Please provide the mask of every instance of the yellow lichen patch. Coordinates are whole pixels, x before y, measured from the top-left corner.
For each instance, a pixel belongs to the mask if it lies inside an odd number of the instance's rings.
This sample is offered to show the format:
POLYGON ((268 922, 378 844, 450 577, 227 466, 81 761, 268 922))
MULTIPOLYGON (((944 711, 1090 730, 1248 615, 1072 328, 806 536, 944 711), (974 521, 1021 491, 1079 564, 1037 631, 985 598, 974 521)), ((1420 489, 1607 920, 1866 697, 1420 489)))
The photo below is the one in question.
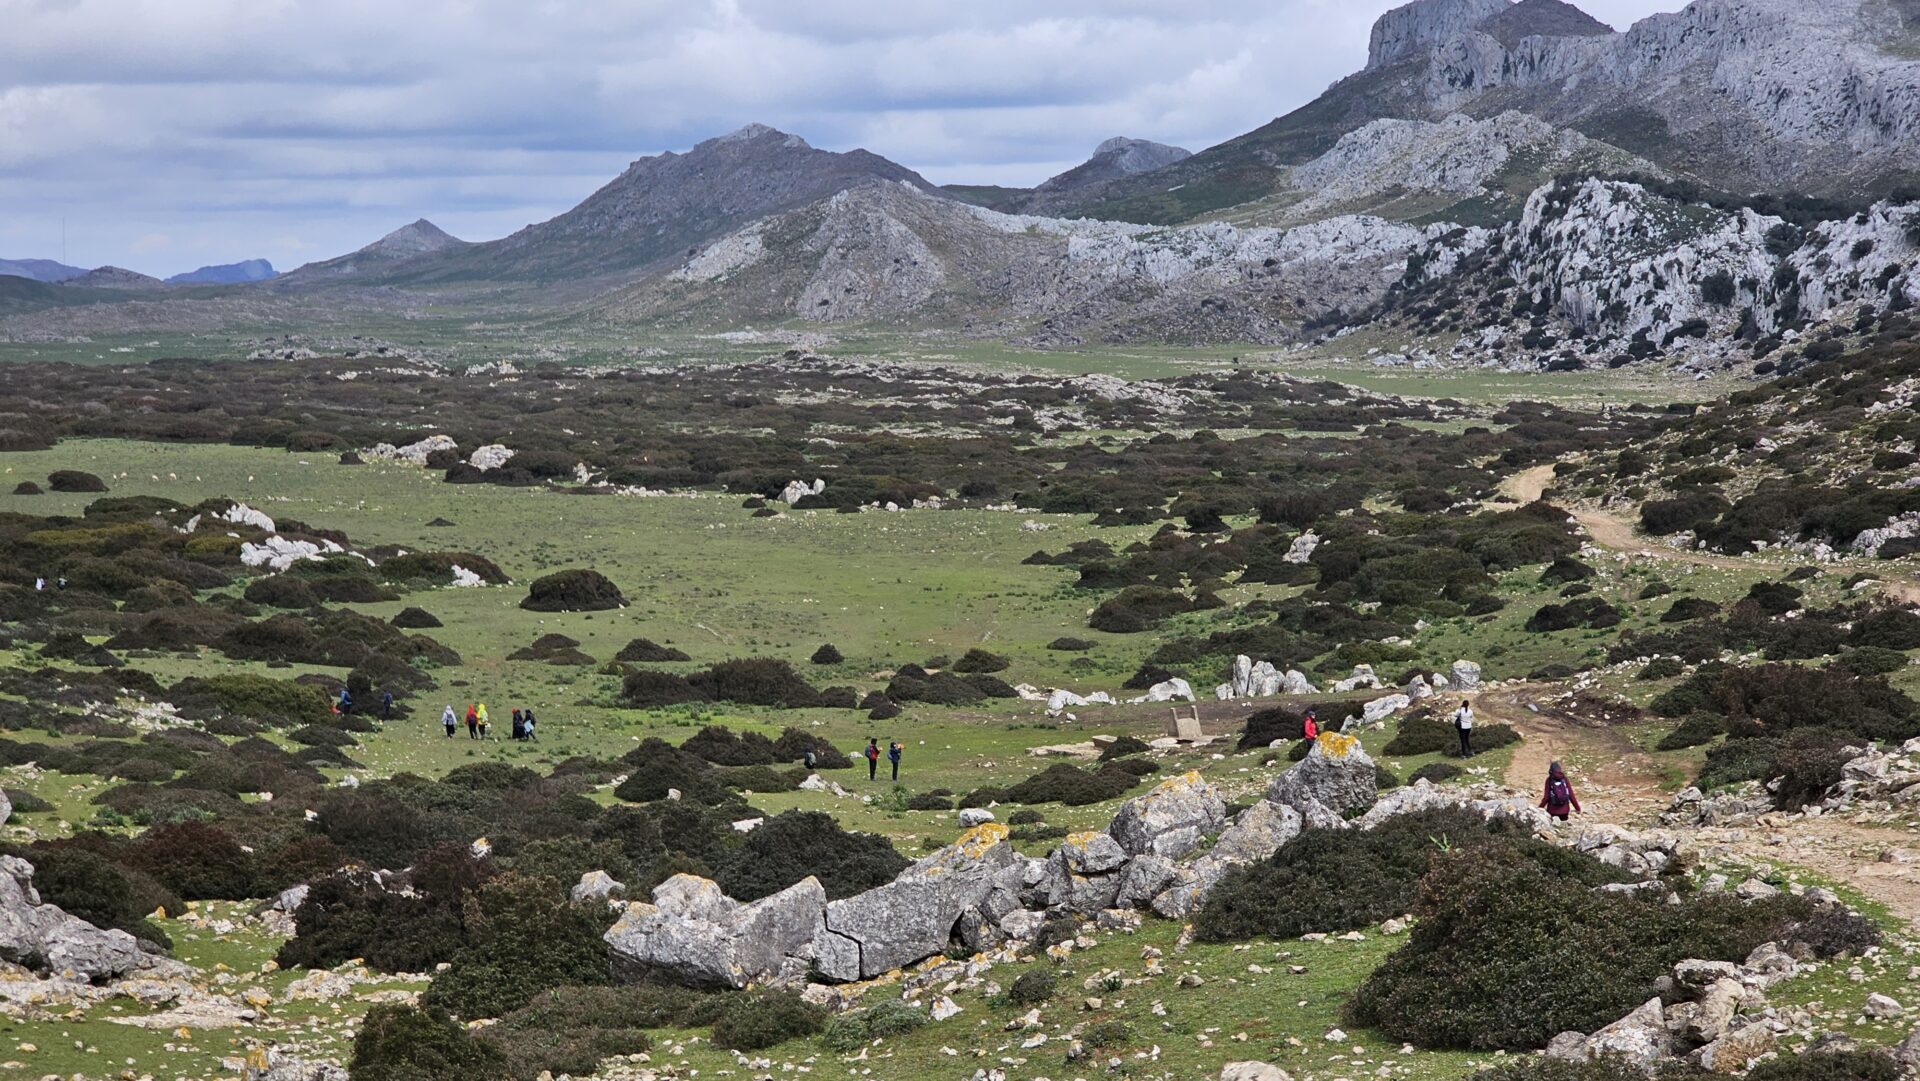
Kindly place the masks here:
POLYGON ((1334 732, 1325 732, 1318 737, 1318 745, 1322 756, 1341 760, 1360 747, 1360 741, 1354 737, 1334 732))
POLYGON ((1066 844, 1083 847, 1093 843, 1103 834, 1097 831, 1083 831, 1070 834, 1065 838, 1066 844))
POLYGON ((1175 791, 1200 785, 1204 783, 1199 770, 1191 770, 1168 779, 1156 787, 1155 794, 1175 791))
POLYGON ((995 846, 1009 840, 1011 830, 1008 826, 995 822, 989 822, 973 828, 964 833, 955 844, 961 854, 978 859, 995 846))

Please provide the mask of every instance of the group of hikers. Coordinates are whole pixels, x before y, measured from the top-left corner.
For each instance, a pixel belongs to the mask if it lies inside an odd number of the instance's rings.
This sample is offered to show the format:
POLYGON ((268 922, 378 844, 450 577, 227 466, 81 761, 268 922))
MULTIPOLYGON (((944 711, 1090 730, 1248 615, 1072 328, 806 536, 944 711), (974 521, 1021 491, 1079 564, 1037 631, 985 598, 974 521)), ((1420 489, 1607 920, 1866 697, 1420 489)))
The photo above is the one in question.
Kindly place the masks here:
MULTIPOLYGON (((1539 806, 1559 822, 1567 822, 1572 813, 1584 813, 1562 763, 1554 761, 1550 766, 1539 806)), ((1477 753, 1472 744, 1475 716, 1471 701, 1463 699, 1451 716, 1459 741, 1459 756, 1464 759, 1474 758, 1477 753)), ((1316 711, 1309 707, 1302 716, 1303 738, 1310 741, 1318 738, 1320 729, 1316 711)), ((871 759, 874 749, 870 740, 869 753, 871 759)))
MULTIPOLYGON (((482 703, 468 703, 465 713, 465 724, 471 740, 487 740, 491 738, 490 718, 487 705, 482 703)), ((514 741, 537 741, 535 712, 529 707, 513 709, 511 716, 510 738, 514 741)), ((441 720, 447 738, 454 738, 461 717, 449 703, 444 709, 441 720)))

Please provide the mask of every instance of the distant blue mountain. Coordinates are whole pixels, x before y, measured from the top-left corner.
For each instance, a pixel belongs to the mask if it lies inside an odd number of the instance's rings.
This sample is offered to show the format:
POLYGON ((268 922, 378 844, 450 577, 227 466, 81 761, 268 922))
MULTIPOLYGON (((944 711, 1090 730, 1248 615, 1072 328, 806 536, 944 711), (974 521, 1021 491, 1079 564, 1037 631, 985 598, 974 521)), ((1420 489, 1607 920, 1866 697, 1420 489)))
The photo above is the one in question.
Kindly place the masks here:
POLYGON ((176 275, 166 279, 167 284, 237 284, 262 281, 275 277, 277 273, 268 260, 256 259, 233 264, 203 267, 192 272, 176 275))
POLYGON ((26 259, 18 260, 0 259, 0 276, 17 276, 48 283, 58 283, 86 274, 87 270, 44 259, 26 259))

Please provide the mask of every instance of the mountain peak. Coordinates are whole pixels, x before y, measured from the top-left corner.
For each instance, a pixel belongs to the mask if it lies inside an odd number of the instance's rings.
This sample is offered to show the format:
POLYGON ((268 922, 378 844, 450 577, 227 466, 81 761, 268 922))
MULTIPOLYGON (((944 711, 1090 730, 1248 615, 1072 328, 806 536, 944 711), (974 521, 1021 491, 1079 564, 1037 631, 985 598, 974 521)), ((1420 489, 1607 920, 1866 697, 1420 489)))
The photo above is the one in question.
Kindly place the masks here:
POLYGON ((1381 16, 1373 27, 1367 69, 1372 70, 1417 57, 1433 46, 1458 36, 1507 11, 1512 5, 1511 0, 1414 0, 1381 16))
POLYGON ((452 236, 427 219, 421 218, 390 233, 360 251, 364 254, 376 254, 392 256, 408 256, 433 253, 464 244, 459 239, 452 236))
POLYGON ((1094 155, 1094 161, 1104 160, 1123 173, 1136 173, 1152 171, 1191 157, 1191 152, 1182 148, 1145 140, 1121 136, 1109 139, 1097 146, 1094 155))
POLYGON ((262 259, 255 259, 230 264, 203 266, 194 271, 171 276, 166 279, 167 284, 239 284, 263 281, 273 278, 277 273, 269 261, 262 259))
POLYGON ((777 140, 783 148, 812 149, 805 139, 759 123, 750 123, 732 132, 709 140, 698 145, 696 149, 768 140, 777 140))

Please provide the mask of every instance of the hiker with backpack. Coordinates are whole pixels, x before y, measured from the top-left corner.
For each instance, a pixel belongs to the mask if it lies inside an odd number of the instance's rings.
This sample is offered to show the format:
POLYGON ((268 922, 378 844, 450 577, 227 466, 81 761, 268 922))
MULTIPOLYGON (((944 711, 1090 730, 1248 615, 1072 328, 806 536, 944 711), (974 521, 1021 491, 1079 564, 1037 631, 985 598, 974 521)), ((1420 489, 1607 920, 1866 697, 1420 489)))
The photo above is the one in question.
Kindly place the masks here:
POLYGON ((335 711, 338 715, 345 716, 351 715, 353 704, 353 699, 349 690, 343 687, 340 692, 335 711))
POLYGON ((454 737, 458 721, 454 708, 449 704, 444 708, 441 720, 445 730, 446 737, 450 739, 454 737))
POLYGON ((877 765, 881 755, 876 738, 870 738, 869 743, 864 752, 869 764, 869 777, 870 781, 877 779, 877 765))
POLYGON ((887 753, 891 766, 892 780, 897 783, 899 779, 900 764, 903 756, 903 746, 898 740, 892 740, 887 753))
POLYGON ((532 708, 526 708, 523 713, 524 736, 526 741, 537 742, 537 736, 535 728, 536 721, 532 708))
POLYGON ((1465 758, 1473 758, 1475 753, 1472 746, 1472 734, 1474 723, 1474 715, 1470 702, 1463 700, 1458 710, 1454 713, 1453 718, 1460 744, 1460 757, 1465 758))
POLYGON ((1570 813, 1584 813, 1561 763, 1556 761, 1551 764, 1542 800, 1539 806, 1546 810, 1550 816, 1562 823, 1568 822, 1570 813))
POLYGON ((1315 709, 1309 708, 1304 714, 1302 719, 1303 727, 1303 739, 1307 741, 1317 741, 1319 730, 1315 709))
POLYGON ((510 739, 517 742, 525 739, 525 729, 523 715, 520 709, 514 708, 511 715, 510 739))
POLYGON ((477 708, 474 704, 470 703, 467 708, 465 720, 470 740, 477 740, 479 736, 479 717, 477 708))

